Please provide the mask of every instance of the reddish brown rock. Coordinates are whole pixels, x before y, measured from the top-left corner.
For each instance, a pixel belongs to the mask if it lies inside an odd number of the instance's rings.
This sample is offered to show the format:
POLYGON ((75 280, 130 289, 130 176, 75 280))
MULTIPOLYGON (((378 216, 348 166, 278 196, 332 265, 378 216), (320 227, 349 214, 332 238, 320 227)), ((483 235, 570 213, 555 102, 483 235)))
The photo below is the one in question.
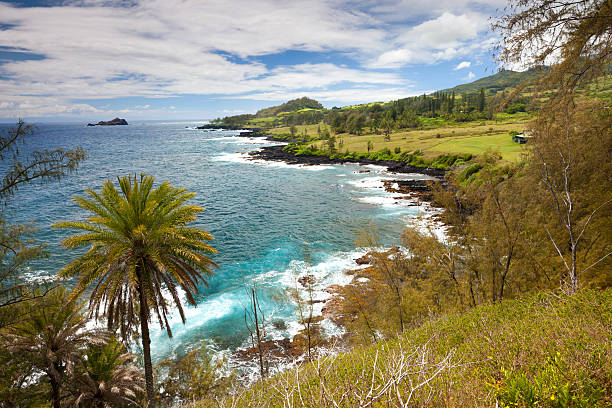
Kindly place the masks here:
POLYGON ((359 265, 367 265, 371 264, 372 260, 371 259, 371 255, 372 254, 368 253, 363 256, 354 260, 359 265))

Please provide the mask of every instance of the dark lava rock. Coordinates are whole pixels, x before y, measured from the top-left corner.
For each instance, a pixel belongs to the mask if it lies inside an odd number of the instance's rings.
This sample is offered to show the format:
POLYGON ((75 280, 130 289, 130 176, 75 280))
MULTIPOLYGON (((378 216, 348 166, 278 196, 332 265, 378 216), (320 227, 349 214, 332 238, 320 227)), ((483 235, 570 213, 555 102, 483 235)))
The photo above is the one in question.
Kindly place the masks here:
POLYGON ((447 171, 437 169, 413 166, 406 163, 391 160, 379 161, 367 159, 353 159, 355 158, 331 159, 326 156, 296 156, 290 152, 283 151, 284 146, 265 146, 261 150, 248 153, 256 159, 264 160, 279 161, 285 162, 289 164, 318 165, 325 164, 340 164, 345 163, 370 164, 386 166, 388 171, 399 173, 414 173, 427 175, 438 178, 443 178, 447 171))

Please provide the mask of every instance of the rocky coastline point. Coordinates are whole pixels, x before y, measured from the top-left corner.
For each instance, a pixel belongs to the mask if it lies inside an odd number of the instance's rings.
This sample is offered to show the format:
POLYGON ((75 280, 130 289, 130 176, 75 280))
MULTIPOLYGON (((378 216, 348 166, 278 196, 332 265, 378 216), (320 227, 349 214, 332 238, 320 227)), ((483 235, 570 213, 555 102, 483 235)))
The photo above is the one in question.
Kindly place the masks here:
MULTIPOLYGON (((364 165, 372 164, 386 167, 389 173, 413 173, 426 175, 431 177, 445 188, 444 178, 446 174, 446 170, 413 166, 409 164, 395 161, 378 161, 367 159, 332 159, 326 156, 297 156, 290 152, 283 150, 284 145, 266 146, 248 153, 252 160, 276 161, 284 162, 288 164, 311 165, 319 165, 353 163, 364 165)), ((397 180, 383 180, 384 187, 387 192, 404 194, 397 199, 417 202, 427 202, 431 204, 433 196, 431 185, 432 180, 413 180, 397 179, 397 180)), ((299 334, 292 339, 288 338, 263 341, 262 347, 267 355, 271 357, 279 363, 289 363, 305 356, 305 350, 299 344, 299 337, 304 335, 299 334)), ((335 284, 323 289, 332 296, 323 300, 313 301, 324 303, 319 319, 329 319, 335 324, 342 327, 345 323, 345 317, 342 310, 342 286, 335 284)), ((345 272, 355 278, 348 286, 361 285, 359 278, 363 276, 360 268, 371 268, 373 252, 369 252, 359 258, 355 259, 355 269, 345 272)), ((234 354, 235 358, 244 361, 253 361, 259 352, 256 346, 246 348, 237 350, 234 354)), ((239 135, 245 137, 260 137, 270 141, 279 142, 279 140, 264 134, 261 129, 232 129, 224 128, 224 130, 242 130, 239 135)), ((197 129, 210 130, 218 130, 222 128, 217 125, 205 125, 197 129)), ((299 281, 303 288, 307 285, 302 281, 308 276, 302 276, 299 281)), ((322 347, 329 346, 330 338, 322 347)), ((363 170, 360 172, 368 172, 371 170, 363 170)))

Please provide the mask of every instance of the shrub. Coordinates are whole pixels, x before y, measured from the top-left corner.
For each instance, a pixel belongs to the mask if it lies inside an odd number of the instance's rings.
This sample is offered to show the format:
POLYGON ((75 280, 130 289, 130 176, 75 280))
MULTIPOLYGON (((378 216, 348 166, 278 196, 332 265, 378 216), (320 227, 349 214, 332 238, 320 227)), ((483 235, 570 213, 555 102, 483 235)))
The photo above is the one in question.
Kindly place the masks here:
POLYGON ((518 112, 526 112, 526 105, 523 103, 516 103, 509 105, 506 109, 506 113, 510 114, 514 114, 518 112))
POLYGON ((484 166, 482 163, 475 163, 471 165, 462 170, 459 174, 459 179, 460 183, 464 183, 469 180, 475 174, 481 170, 484 166))

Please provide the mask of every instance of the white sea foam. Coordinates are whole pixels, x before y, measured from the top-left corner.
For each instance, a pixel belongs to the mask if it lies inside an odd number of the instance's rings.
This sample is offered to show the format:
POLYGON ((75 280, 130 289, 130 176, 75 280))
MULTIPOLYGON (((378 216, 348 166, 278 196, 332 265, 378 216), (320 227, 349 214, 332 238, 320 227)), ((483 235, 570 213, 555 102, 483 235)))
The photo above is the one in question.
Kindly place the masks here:
POLYGON ((392 178, 374 177, 366 177, 360 179, 352 180, 348 181, 348 185, 349 184, 358 188, 380 190, 384 190, 384 185, 383 180, 389 180, 392 178))
POLYGON ((367 204, 381 206, 387 208, 400 208, 404 209, 409 208, 418 208, 423 211, 424 211, 423 203, 416 198, 405 198, 406 196, 400 193, 386 193, 383 195, 369 196, 357 197, 356 200, 367 204))
POLYGON ((237 152, 235 153, 222 153, 212 158, 213 161, 229 162, 254 164, 267 167, 282 168, 289 168, 300 169, 310 171, 321 171, 335 168, 330 165, 314 165, 290 164, 279 161, 269 161, 257 159, 253 159, 247 152, 237 152))
POLYGON ((19 277, 25 281, 25 282, 38 284, 45 283, 49 283, 55 281, 57 278, 57 274, 52 273, 46 270, 33 270, 26 266, 25 270, 20 273, 19 277))
MULTIPOLYGON (((183 308, 186 320, 184 325, 179 314, 175 309, 169 317, 169 325, 172 331, 175 342, 183 336, 196 329, 203 326, 212 321, 220 319, 238 309, 242 310, 242 305, 237 297, 231 293, 221 293, 210 297, 196 306, 191 306, 183 302, 183 308)), ((160 355, 172 348, 172 344, 165 331, 155 327, 151 334, 152 354, 160 355)), ((180 292, 178 297, 184 301, 184 293, 180 292)))
POLYGON ((415 217, 410 217, 407 221, 407 225, 418 230, 420 233, 433 235, 438 241, 447 242, 449 238, 448 233, 448 226, 435 218, 440 214, 441 210, 433 207, 428 203, 423 203, 422 207, 423 211, 422 215, 415 217))
POLYGON ((237 152, 233 153, 222 153, 218 155, 212 157, 212 161, 228 162, 241 163, 252 163, 248 154, 244 152, 237 152))
POLYGON ((256 137, 258 138, 235 135, 230 136, 223 136, 219 137, 207 138, 203 139, 205 141, 219 141, 231 144, 257 145, 275 145, 282 146, 288 143, 268 140, 262 137, 256 137))
POLYGON ((373 170, 378 173, 379 172, 386 172, 386 167, 384 166, 372 164, 364 164, 366 165, 361 165, 361 167, 365 167, 373 170))

